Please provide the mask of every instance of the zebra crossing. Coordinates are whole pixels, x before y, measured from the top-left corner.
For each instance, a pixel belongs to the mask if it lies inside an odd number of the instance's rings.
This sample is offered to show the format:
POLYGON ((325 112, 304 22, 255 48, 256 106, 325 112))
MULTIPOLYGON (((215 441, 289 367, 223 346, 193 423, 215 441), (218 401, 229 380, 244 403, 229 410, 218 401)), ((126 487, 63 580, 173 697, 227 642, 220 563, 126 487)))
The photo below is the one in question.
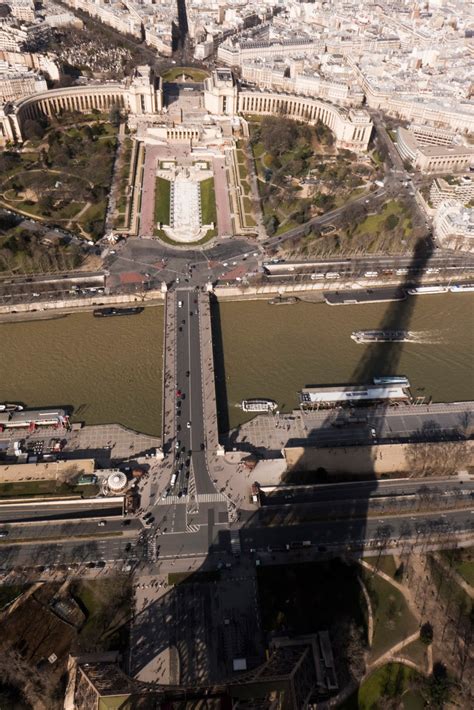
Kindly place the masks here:
MULTIPOLYGON (((224 502, 229 503, 228 499, 222 494, 217 493, 213 494, 198 494, 192 499, 189 495, 187 496, 178 497, 177 495, 169 496, 162 500, 161 498, 156 504, 162 506, 167 506, 175 504, 183 504, 190 505, 194 508, 200 504, 205 503, 213 503, 224 502)), ((189 510, 190 513, 198 511, 193 509, 194 510, 189 510)))
POLYGON ((199 532, 200 528, 200 525, 187 523, 186 526, 186 532, 189 533, 195 533, 199 532))
POLYGON ((199 504, 200 503, 225 502, 228 501, 227 497, 222 494, 218 493, 213 493, 211 494, 202 494, 197 496, 199 504))

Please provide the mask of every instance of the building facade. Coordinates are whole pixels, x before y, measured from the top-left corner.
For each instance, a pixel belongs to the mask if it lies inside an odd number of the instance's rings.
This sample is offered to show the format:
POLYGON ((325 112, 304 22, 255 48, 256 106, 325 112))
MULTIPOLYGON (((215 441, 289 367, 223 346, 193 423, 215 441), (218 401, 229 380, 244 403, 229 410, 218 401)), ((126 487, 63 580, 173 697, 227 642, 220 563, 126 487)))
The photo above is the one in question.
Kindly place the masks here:
POLYGON ((442 130, 438 142, 436 136, 436 129, 432 128, 427 135, 425 130, 419 131, 415 125, 410 129, 399 127, 397 131, 397 140, 396 145, 402 159, 410 162, 414 168, 426 173, 444 173, 465 171, 474 165, 474 148, 454 143, 446 145, 447 133, 442 130))
POLYGON ((38 119, 42 116, 50 117, 64 111, 86 112, 95 109, 107 112, 114 104, 134 115, 153 115, 162 111, 162 80, 147 66, 138 66, 131 80, 125 84, 113 83, 58 89, 36 93, 11 104, 5 104, 0 115, 0 141, 22 142, 24 138, 23 130, 25 121, 38 119))
POLYGON ((433 222, 434 235, 439 245, 444 248, 474 253, 474 209, 470 208, 465 208, 461 203, 451 199, 447 199, 442 202, 437 209, 433 222))
POLYGON ((365 110, 359 109, 346 110, 328 103, 307 97, 271 93, 273 92, 257 92, 243 91, 238 93, 238 112, 244 114, 271 115, 283 115, 293 119, 315 124, 319 120, 331 129, 335 136, 337 146, 359 152, 366 151, 372 131, 372 123, 369 115, 365 110))

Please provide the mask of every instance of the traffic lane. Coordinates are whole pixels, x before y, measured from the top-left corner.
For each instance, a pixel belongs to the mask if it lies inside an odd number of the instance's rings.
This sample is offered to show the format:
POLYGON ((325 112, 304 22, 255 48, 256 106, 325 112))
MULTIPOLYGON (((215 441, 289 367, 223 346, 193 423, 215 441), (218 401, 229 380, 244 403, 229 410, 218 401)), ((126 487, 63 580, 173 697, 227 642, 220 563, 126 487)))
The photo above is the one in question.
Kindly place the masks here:
POLYGON ((256 549, 265 549, 269 546, 286 544, 298 540, 308 540, 315 545, 326 542, 335 542, 348 543, 383 539, 407 539, 418 536, 426 537, 430 535, 473 532, 473 514, 469 511, 463 510, 441 514, 437 512, 425 514, 388 515, 377 518, 344 520, 338 521, 320 521, 271 527, 253 527, 253 523, 258 525, 255 515, 247 527, 241 529, 241 546, 247 552, 256 549))
POLYGON ((200 332, 199 317, 197 299, 194 292, 181 290, 177 292, 178 299, 183 301, 183 311, 186 305, 187 316, 181 319, 187 320, 182 332, 183 338, 183 345, 178 362, 178 381, 183 383, 183 389, 187 383, 187 390, 181 390, 185 395, 182 411, 182 433, 186 425, 186 432, 182 439, 182 445, 186 445, 186 452, 191 451, 197 493, 215 493, 215 488, 210 478, 203 447, 205 443, 205 424, 203 418, 203 393, 200 332), (188 420, 191 428, 187 429, 188 420), (183 417, 185 412, 187 419, 183 417), (188 378, 186 372, 190 373, 188 378))
POLYGON ((134 546, 131 541, 124 538, 113 538, 102 540, 79 540, 45 544, 27 543, 20 545, 0 546, 0 567, 4 569, 10 569, 18 567, 32 567, 42 565, 48 565, 52 566, 65 563, 76 563, 84 565, 92 561, 96 562, 102 560, 110 563, 130 559, 134 553, 134 546))
POLYGON ((98 538, 102 535, 115 534, 136 536, 144 528, 138 519, 128 518, 127 519, 88 521, 83 519, 75 522, 65 522, 49 521, 22 523, 24 522, 12 522, 1 526, 8 533, 5 539, 9 542, 14 539, 19 541, 30 538, 65 537, 70 537, 89 534, 98 538))
POLYGON ((121 504, 113 507, 101 508, 97 505, 86 509, 81 509, 71 510, 70 507, 61 506, 45 507, 39 510, 32 507, 22 506, 18 506, 17 510, 12 510, 10 506, 6 506, 0 507, 0 524, 10 522, 26 522, 38 520, 48 521, 73 520, 79 520, 85 518, 97 519, 106 518, 123 517, 123 506, 121 504))
POLYGON ((294 506, 299 505, 326 508, 328 513, 335 510, 347 512, 366 511, 370 506, 385 505, 393 507, 399 505, 401 510, 403 506, 418 504, 419 505, 437 503, 438 507, 442 505, 444 509, 450 505, 471 505, 474 495, 473 491, 461 489, 445 490, 433 488, 425 491, 410 491, 385 494, 370 492, 365 495, 350 496, 349 492, 346 496, 332 497, 328 494, 321 494, 316 491, 299 492, 280 492, 276 494, 261 495, 261 506, 294 506))
POLYGON ((334 500, 384 496, 395 496, 420 492, 421 493, 433 492, 440 493, 451 492, 455 494, 460 491, 464 494, 474 494, 474 480, 444 479, 399 479, 394 481, 373 479, 369 481, 362 481, 346 482, 335 484, 324 484, 284 486, 280 489, 274 490, 267 494, 267 498, 276 498, 280 495, 292 495, 313 493, 321 500, 334 500))

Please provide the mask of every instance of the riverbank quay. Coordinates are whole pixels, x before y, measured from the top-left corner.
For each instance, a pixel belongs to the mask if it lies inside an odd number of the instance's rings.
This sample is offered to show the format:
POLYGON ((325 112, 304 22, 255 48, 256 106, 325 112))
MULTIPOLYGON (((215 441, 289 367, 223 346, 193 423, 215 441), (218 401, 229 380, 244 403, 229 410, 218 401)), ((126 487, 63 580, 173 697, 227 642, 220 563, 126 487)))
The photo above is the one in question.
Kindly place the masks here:
POLYGON ((54 427, 43 427, 32 432, 24 429, 10 429, 0 433, 0 446, 10 446, 21 437, 23 442, 22 447, 25 449, 34 448, 35 444, 53 439, 60 439, 63 445, 60 454, 61 460, 93 459, 100 466, 107 467, 113 464, 150 457, 161 445, 161 439, 138 432, 118 424, 87 425, 83 426, 73 424, 71 428, 58 430, 54 427))
MULTIPOLYGON (((216 284, 213 290, 214 295, 218 301, 234 301, 271 299, 276 297, 295 296, 301 300, 311 300, 315 302, 327 302, 333 305, 341 303, 353 304, 360 303, 400 301, 407 297, 406 290, 411 286, 410 282, 401 284, 400 280, 374 282, 374 280, 356 279, 358 280, 338 280, 337 285, 332 281, 288 283, 273 282, 269 284, 249 285, 236 285, 236 286, 216 284), (330 296, 329 302, 326 297, 330 296), (333 298, 336 293, 337 297, 333 298)), ((438 279, 423 279, 414 286, 434 286, 443 285, 442 281, 438 279)))
MULTIPOLYGON (((474 423, 472 417, 474 402, 440 403, 423 405, 409 404, 390 408, 382 407, 358 408, 356 420, 351 423, 349 415, 342 424, 340 409, 313 411, 295 410, 288 414, 261 414, 230 432, 223 442, 228 448, 231 444, 234 450, 257 454, 259 458, 280 458, 291 448, 299 453, 290 456, 293 463, 300 459, 302 450, 307 448, 319 451, 316 456, 321 460, 324 450, 331 450, 330 456, 334 456, 333 452, 346 450, 347 460, 344 465, 348 466, 357 446, 370 449, 380 445, 384 451, 386 446, 425 443, 468 443, 472 458, 472 442, 468 441, 474 433, 474 423)), ((364 462, 373 461, 373 456, 364 453, 364 462)), ((392 472, 393 465, 387 460, 387 472, 392 472)), ((379 464, 381 474, 383 465, 379 464)), ((383 456, 378 458, 383 461, 383 456)))
POLYGON ((39 302, 21 303, 14 303, 7 305, 0 305, 0 322, 19 322, 37 319, 46 319, 58 317, 69 314, 92 311, 100 307, 138 305, 144 306, 163 305, 166 292, 157 289, 138 294, 124 294, 104 295, 87 298, 63 299, 39 302))

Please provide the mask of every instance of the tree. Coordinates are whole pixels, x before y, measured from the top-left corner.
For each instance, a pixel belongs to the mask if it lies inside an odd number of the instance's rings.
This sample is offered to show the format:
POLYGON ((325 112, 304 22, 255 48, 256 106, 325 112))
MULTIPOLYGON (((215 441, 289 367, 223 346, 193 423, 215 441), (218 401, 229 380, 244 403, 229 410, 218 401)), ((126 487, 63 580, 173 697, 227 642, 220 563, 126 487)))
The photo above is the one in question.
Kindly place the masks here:
POLYGON ((428 696, 428 700, 431 707, 442 709, 448 700, 450 695, 450 685, 446 668, 441 662, 436 662, 433 667, 433 671, 431 676, 428 680, 426 689, 428 696))
POLYGON ((399 218, 398 215, 394 214, 389 214, 391 215, 388 215, 385 221, 385 226, 387 230, 392 231, 397 226, 399 222, 399 218))
POLYGON ((275 234, 277 230, 279 225, 279 221, 276 215, 273 214, 268 217, 265 220, 264 224, 268 235, 271 236, 275 234))
POLYGON ((121 114, 120 107, 116 104, 112 104, 112 105, 109 112, 109 120, 112 125, 117 126, 120 124, 121 118, 121 114))
POLYGON ((50 193, 43 193, 38 200, 38 206, 44 214, 49 215, 54 205, 54 199, 50 193))
POLYGON ((420 633, 420 639, 424 644, 429 645, 433 642, 433 627, 428 621, 421 626, 420 633))
POLYGON ((298 136, 298 127, 295 122, 287 118, 268 116, 263 119, 261 126, 262 141, 266 151, 273 155, 280 155, 292 149, 298 136))
POLYGON ((44 126, 38 121, 33 119, 27 119, 23 126, 23 132, 26 139, 31 140, 39 140, 44 136, 45 130, 44 126))

